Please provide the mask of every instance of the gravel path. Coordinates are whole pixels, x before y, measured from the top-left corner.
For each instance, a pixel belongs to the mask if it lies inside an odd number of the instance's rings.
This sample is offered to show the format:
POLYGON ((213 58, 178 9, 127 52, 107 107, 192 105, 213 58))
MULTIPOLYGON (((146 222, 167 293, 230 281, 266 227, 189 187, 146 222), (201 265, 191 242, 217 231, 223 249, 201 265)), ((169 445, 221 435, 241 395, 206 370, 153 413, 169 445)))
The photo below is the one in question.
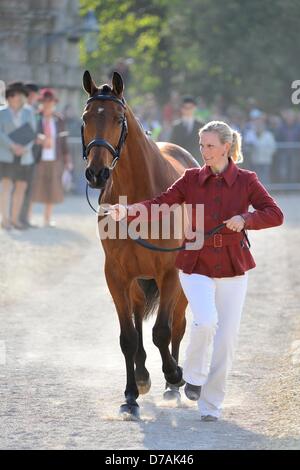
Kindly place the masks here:
MULTIPOLYGON (((103 273, 103 253, 97 238, 95 219, 83 199, 71 196, 57 212, 57 228, 31 230, 23 233, 0 231, 0 305, 1 309, 0 338, 0 448, 7 449, 295 449, 300 447, 300 329, 299 310, 300 290, 299 209, 300 195, 281 195, 277 198, 286 215, 286 224, 280 228, 251 233, 252 249, 258 267, 250 272, 248 293, 241 328, 239 345, 233 370, 229 378, 223 417, 218 423, 202 423, 195 405, 183 398, 179 407, 163 402, 162 395, 164 384, 159 353, 151 341, 152 318, 145 325, 145 342, 148 355, 147 363, 152 377, 152 388, 149 394, 140 398, 141 422, 123 422, 118 416, 118 407, 122 403, 125 380, 124 360, 119 347, 119 328, 114 306, 106 285, 103 273)), ((184 337, 182 352, 187 343, 184 337)), ((37 221, 41 217, 37 210, 37 221)))

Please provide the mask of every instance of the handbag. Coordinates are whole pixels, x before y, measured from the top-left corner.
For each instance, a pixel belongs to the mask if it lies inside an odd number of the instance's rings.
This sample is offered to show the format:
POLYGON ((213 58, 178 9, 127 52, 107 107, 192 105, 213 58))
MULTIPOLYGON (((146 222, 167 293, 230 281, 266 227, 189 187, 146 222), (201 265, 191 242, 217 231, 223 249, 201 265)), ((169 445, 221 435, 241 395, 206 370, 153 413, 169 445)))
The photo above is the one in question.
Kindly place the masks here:
POLYGON ((65 192, 70 192, 73 186, 73 180, 71 171, 67 169, 64 169, 62 176, 62 185, 65 192))
POLYGON ((35 163, 39 163, 41 159, 42 155, 42 145, 34 143, 32 147, 32 153, 34 160, 35 163))

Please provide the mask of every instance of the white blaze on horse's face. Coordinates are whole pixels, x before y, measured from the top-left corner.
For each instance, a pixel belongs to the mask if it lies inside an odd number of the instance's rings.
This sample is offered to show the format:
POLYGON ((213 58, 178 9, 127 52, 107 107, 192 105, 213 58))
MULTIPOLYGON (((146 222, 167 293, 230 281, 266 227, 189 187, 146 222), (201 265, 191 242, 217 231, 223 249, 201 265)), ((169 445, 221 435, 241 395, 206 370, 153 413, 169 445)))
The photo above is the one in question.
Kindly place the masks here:
POLYGON ((97 111, 98 114, 102 113, 104 110, 104 108, 100 107, 99 107, 97 111))

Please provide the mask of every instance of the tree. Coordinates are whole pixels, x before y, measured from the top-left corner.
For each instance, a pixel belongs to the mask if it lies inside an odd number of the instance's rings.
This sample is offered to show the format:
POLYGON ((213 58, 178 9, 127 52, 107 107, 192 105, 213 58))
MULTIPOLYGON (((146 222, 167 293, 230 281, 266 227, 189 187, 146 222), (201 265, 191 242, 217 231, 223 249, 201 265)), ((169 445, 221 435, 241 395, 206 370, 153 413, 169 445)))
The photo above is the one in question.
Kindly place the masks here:
POLYGON ((210 103, 218 95, 222 95, 227 103, 235 103, 243 105, 248 97, 255 97, 262 108, 271 111, 281 106, 290 106, 291 83, 300 77, 298 58, 298 19, 300 15, 300 2, 296 0, 205 0, 118 0, 81 0, 83 14, 89 8, 94 8, 99 19, 101 28, 99 39, 98 50, 89 57, 82 51, 82 62, 100 77, 106 71, 110 70, 119 58, 132 58, 130 89, 132 96, 139 96, 148 91, 153 91, 160 100, 167 100, 169 88, 174 87, 183 93, 191 93, 204 96, 210 103))
POLYGON ((158 90, 161 84, 161 80, 166 70, 170 69, 171 64, 167 56, 167 38, 166 23, 165 19, 169 2, 165 1, 124 0, 120 1, 112 0, 99 0, 95 1, 81 0, 81 10, 84 15, 89 8, 94 8, 100 24, 100 32, 98 40, 98 49, 88 57, 83 46, 81 60, 87 67, 99 77, 107 77, 120 59, 131 59, 130 72, 132 78, 131 87, 135 95, 158 90))

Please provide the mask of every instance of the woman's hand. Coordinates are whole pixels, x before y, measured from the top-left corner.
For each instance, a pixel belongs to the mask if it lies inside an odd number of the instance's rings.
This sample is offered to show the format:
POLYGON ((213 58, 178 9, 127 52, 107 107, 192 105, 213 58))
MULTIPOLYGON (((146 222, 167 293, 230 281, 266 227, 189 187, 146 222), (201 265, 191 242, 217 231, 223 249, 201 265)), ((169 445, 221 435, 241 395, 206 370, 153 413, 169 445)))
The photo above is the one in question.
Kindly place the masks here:
POLYGON ((17 144, 13 144, 12 143, 11 148, 15 156, 20 157, 28 150, 26 148, 21 145, 17 144))
POLYGON ((237 216, 234 216, 229 219, 223 221, 223 223, 226 223, 226 227, 231 230, 238 232, 241 232, 243 229, 245 225, 245 221, 243 217, 239 215, 235 215, 237 216))
POLYGON ((127 215, 127 210, 126 206, 118 204, 114 204, 116 205, 111 205, 105 209, 109 212, 109 214, 115 221, 119 221, 126 217, 127 215))
POLYGON ((39 133, 37 136, 35 143, 38 145, 43 145, 44 142, 46 137, 44 134, 39 133))

